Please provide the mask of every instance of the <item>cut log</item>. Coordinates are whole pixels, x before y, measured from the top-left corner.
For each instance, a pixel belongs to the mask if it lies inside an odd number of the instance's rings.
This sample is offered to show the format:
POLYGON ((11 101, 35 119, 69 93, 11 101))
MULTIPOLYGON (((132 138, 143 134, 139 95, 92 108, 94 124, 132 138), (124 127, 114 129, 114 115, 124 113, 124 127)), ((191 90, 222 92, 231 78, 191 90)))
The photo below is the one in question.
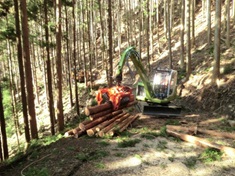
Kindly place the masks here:
POLYGON ((235 139, 235 134, 233 133, 224 132, 220 132, 213 130, 205 130, 200 128, 194 127, 187 127, 177 126, 171 125, 167 125, 166 128, 170 130, 174 130, 183 131, 196 134, 198 133, 196 132, 206 134, 213 136, 219 137, 222 138, 226 138, 235 139))
POLYGON ((66 132, 64 136, 67 137, 73 136, 73 137, 77 138, 83 134, 85 133, 78 128, 76 128, 71 130, 70 130, 66 132))
POLYGON ((111 108, 106 110, 90 115, 89 119, 90 117, 90 120, 94 120, 98 118, 107 114, 111 113, 113 110, 111 108))
POLYGON ((198 131, 197 126, 190 127, 186 127, 173 125, 166 125, 166 129, 172 130, 183 131, 186 133, 191 134, 197 134, 197 129, 198 131))
POLYGON ((126 114, 128 113, 126 112, 122 112, 122 113, 116 116, 109 120, 105 121, 101 123, 95 127, 96 129, 96 131, 100 131, 107 126, 112 123, 119 118, 125 115, 126 114))
POLYGON ((228 156, 231 157, 235 157, 235 149, 230 147, 225 146, 210 142, 209 142, 206 140, 202 138, 197 137, 185 134, 180 133, 170 130, 166 129, 167 133, 175 137, 179 138, 183 140, 197 145, 203 147, 212 148, 217 149, 223 152, 228 156))
POLYGON ((89 119, 85 120, 80 123, 79 124, 78 128, 79 128, 83 131, 85 131, 85 125, 89 124, 91 121, 92 120, 89 119))
POLYGON ((94 106, 86 107, 85 108, 84 112, 85 110, 85 115, 89 116, 93 114, 95 114, 108 109, 112 109, 112 103, 110 102, 106 102, 106 103, 94 106))
POLYGON ((126 121, 128 122, 122 126, 119 130, 119 132, 122 132, 132 123, 140 116, 138 115, 134 115, 136 116, 131 116, 130 120, 126 121))
POLYGON ((107 133, 109 136, 113 136, 115 134, 122 132, 135 120, 140 116, 138 115, 134 116, 132 115, 130 116, 122 121, 122 122, 107 132, 107 133))
POLYGON ((87 130, 86 131, 89 137, 90 136, 94 136, 94 135, 97 131, 97 129, 100 129, 103 125, 103 127, 106 126, 112 122, 110 121, 113 121, 121 116, 125 114, 122 110, 118 110, 113 112, 112 111, 110 118, 111 118, 113 119, 106 120, 95 126, 87 130))
POLYGON ((105 134, 121 122, 125 119, 129 117, 130 115, 131 114, 127 113, 121 117, 117 119, 113 122, 104 128, 100 131, 99 130, 98 134, 100 137, 104 137, 105 134))
POLYGON ((207 134, 218 137, 225 138, 235 139, 235 134, 231 133, 223 132, 218 132, 213 130, 209 130, 200 129, 196 130, 200 133, 207 134))
POLYGON ((80 130, 85 131, 93 127, 106 120, 112 117, 112 113, 110 113, 106 115, 98 118, 85 125, 83 129, 80 130))

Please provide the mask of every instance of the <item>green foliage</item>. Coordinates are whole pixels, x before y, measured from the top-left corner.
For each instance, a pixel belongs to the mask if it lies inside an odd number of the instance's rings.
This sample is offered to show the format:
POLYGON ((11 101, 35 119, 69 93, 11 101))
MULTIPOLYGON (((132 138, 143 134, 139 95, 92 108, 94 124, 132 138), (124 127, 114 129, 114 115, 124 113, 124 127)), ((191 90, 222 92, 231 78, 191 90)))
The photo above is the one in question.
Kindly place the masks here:
POLYGON ((103 169, 105 168, 105 164, 101 163, 96 163, 95 166, 96 168, 103 169))
POLYGON ((148 140, 154 139, 159 136, 159 133, 155 132, 148 132, 141 134, 141 137, 146 139, 150 139, 148 140))
POLYGON ((109 146, 111 144, 104 140, 101 141, 99 141, 98 144, 104 147, 107 146, 109 146))
POLYGON ((118 147, 123 148, 131 147, 135 147, 136 144, 141 142, 141 140, 139 139, 126 139, 118 143, 118 147))
POLYGON ((26 176, 49 176, 50 175, 47 168, 45 167, 41 168, 33 167, 31 169, 31 167, 23 174, 26 176))
POLYGON ((16 37, 15 28, 12 26, 6 26, 5 28, 1 29, 0 34, 0 39, 3 40, 8 39, 14 41, 16 41, 16 37))
POLYGON ((42 146, 46 146, 50 145, 50 144, 55 142, 64 137, 62 136, 64 135, 59 134, 57 135, 45 137, 41 139, 36 140, 32 140, 31 139, 30 144, 29 148, 31 149, 34 149, 42 146))
POLYGON ((193 156, 190 157, 185 159, 185 161, 183 163, 189 168, 194 168, 198 159, 197 157, 193 156))
POLYGON ((159 141, 159 143, 157 145, 157 150, 161 150, 159 151, 166 149, 167 147, 167 141, 159 141))
POLYGON ((205 163, 209 163, 215 161, 220 161, 223 153, 220 151, 216 149, 210 148, 208 148, 202 152, 199 157, 200 160, 205 163))
POLYGON ((175 160, 175 155, 173 154, 172 156, 168 157, 168 161, 169 160, 172 162, 176 161, 175 160))
POLYGON ((168 135, 166 131, 166 126, 162 126, 164 127, 161 127, 159 134, 159 136, 166 137, 168 137, 168 135))
POLYGON ((0 17, 8 16, 6 15, 8 14, 10 9, 13 5, 13 1, 11 0, 1 0, 0 3, 0 17))
POLYGON ((83 162, 85 162, 93 160, 97 160, 101 158, 105 157, 109 155, 109 152, 100 150, 96 150, 90 153, 81 152, 76 155, 75 158, 83 162))
POLYGON ((88 157, 86 153, 81 152, 79 153, 74 157, 77 159, 82 162, 88 161, 88 159, 87 161, 88 157))
POLYGON ((172 119, 168 119, 165 123, 165 125, 180 125, 180 124, 179 120, 172 119))

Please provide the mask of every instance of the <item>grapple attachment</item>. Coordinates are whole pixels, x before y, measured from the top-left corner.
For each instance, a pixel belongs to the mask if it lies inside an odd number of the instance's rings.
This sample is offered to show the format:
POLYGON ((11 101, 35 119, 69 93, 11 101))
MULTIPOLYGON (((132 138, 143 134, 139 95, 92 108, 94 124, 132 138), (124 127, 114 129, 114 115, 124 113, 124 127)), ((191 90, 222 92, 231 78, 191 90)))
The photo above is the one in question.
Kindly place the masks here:
POLYGON ((99 105, 106 102, 110 101, 111 102, 113 106, 113 110, 117 110, 118 109, 122 106, 124 106, 128 104, 130 102, 134 101, 134 95, 132 94, 132 90, 130 87, 124 86, 113 86, 115 87, 99 89, 98 93, 96 97, 96 99, 99 105))

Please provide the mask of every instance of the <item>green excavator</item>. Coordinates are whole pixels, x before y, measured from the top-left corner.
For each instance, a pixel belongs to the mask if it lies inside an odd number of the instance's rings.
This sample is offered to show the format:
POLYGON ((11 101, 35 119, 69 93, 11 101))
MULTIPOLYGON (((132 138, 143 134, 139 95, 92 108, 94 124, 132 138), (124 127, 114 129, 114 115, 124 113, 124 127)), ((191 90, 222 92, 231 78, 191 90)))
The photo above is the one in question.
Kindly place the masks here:
POLYGON ((176 98, 177 78, 177 71, 172 69, 158 69, 154 70, 154 72, 152 76, 147 75, 147 73, 142 63, 141 64, 141 59, 139 54, 134 47, 129 47, 122 53, 121 58, 118 65, 118 69, 116 75, 116 81, 119 87, 122 81, 122 74, 123 68, 128 59, 132 61, 135 68, 140 77, 140 81, 137 83, 135 97, 138 102, 140 109, 143 114, 154 116, 178 116, 181 112, 181 108, 174 105, 172 105, 172 101, 176 98))

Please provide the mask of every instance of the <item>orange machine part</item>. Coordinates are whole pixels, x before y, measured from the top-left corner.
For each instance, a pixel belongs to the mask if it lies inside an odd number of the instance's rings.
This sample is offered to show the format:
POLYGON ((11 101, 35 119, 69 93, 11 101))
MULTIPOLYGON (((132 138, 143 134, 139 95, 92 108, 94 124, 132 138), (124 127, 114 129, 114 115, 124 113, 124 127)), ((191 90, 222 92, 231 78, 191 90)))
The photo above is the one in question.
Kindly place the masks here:
POLYGON ((118 110, 121 105, 122 100, 125 98, 129 101, 128 102, 134 101, 134 95, 132 93, 132 89, 130 87, 124 86, 113 86, 115 87, 99 89, 98 93, 96 97, 96 99, 99 105, 103 103, 104 103, 104 101, 110 101, 113 105, 113 110, 118 110), (106 94, 107 99, 105 100, 104 100, 103 95, 106 94))

